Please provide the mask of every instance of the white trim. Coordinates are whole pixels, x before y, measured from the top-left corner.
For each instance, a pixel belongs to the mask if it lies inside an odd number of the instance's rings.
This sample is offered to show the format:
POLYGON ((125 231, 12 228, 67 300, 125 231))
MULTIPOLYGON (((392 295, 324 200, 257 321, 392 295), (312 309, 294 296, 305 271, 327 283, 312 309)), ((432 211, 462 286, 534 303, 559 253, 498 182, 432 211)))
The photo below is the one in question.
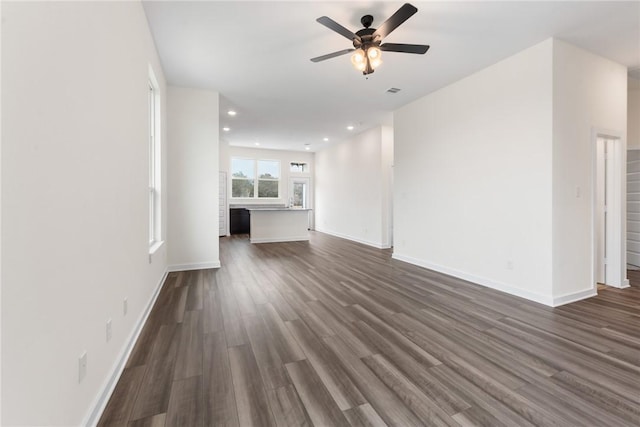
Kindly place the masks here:
POLYGON ((168 267, 168 271, 171 272, 185 271, 205 269, 220 268, 221 264, 219 260, 215 260, 217 261, 208 262, 181 264, 171 265, 168 267))
POLYGON ((612 287, 619 289, 624 289, 630 287, 630 284, 629 279, 624 279, 621 286, 610 285, 606 285, 612 287))
POLYGON ((597 290, 592 288, 586 290, 575 292, 558 297, 553 297, 552 307, 556 307, 588 298, 595 296, 597 296, 597 290))
POLYGON ((85 416, 81 425, 86 426, 96 426, 110 398, 125 367, 127 361, 130 355, 155 302, 164 283, 169 271, 165 271, 161 279, 156 286, 154 291, 143 312, 139 318, 124 347, 111 370, 111 374, 105 380, 101 388, 102 392, 98 394, 90 406, 88 412, 85 416))
POLYGON ((301 241, 306 241, 310 240, 308 235, 306 236, 291 237, 283 238, 250 238, 250 243, 276 243, 280 242, 301 241))
POLYGON ((442 273, 468 281, 490 288, 532 301, 540 303, 549 306, 553 306, 553 297, 547 296, 534 293, 483 277, 471 274, 447 267, 442 266, 400 254, 394 253, 392 258, 442 273))
POLYGON ((164 242, 164 240, 160 240, 162 241, 155 241, 149 248, 149 255, 153 255, 163 246, 164 242))
POLYGON ((387 244, 383 244, 376 242, 369 241, 358 238, 348 235, 336 232, 326 230, 315 227, 315 231, 330 235, 359 243, 370 246, 380 249, 389 249, 391 246, 387 244))

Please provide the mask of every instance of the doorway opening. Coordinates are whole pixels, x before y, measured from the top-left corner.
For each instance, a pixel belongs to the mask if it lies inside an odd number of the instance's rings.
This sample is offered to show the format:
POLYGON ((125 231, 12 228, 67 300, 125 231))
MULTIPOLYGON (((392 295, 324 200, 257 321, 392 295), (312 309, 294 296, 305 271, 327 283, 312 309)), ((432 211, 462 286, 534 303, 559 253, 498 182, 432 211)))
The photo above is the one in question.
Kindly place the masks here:
POLYGON ((621 288, 629 286, 626 277, 626 242, 624 234, 624 215, 625 195, 623 191, 625 184, 624 152, 620 136, 597 133, 595 139, 595 166, 594 229, 594 284, 596 288, 603 285, 621 288))

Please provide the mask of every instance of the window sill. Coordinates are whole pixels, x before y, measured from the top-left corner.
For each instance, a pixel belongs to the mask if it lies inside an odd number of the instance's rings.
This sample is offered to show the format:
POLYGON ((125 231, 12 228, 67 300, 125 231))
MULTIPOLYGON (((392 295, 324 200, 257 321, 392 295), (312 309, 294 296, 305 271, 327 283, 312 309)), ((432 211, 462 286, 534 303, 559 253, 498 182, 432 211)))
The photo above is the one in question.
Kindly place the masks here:
POLYGON ((160 241, 152 244, 149 248, 149 264, 150 262, 151 264, 153 255, 164 245, 164 241, 160 241))

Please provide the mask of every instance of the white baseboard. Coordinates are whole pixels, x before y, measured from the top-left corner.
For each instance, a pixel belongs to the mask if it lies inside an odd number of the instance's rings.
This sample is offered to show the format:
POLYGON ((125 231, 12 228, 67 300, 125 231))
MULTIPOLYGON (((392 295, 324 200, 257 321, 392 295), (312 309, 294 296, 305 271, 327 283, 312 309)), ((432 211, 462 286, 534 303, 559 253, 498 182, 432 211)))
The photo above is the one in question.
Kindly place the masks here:
POLYGON ((310 240, 308 235, 306 236, 302 236, 287 238, 250 238, 250 243, 272 243, 283 242, 302 241, 306 241, 310 240))
POLYGON ((384 244, 377 242, 370 241, 362 239, 352 236, 340 233, 319 228, 317 227, 315 231, 330 235, 352 241, 380 249, 389 249, 391 246, 388 244, 384 244))
POLYGON ((85 416, 81 425, 91 427, 96 426, 112 394, 123 371, 129 357, 147 319, 163 285, 167 277, 168 271, 165 272, 157 285, 143 312, 138 319, 120 354, 111 370, 111 374, 107 377, 100 390, 102 390, 96 397, 92 403, 87 414, 85 416))
POLYGON ((500 282, 447 267, 442 266, 418 259, 400 254, 394 253, 392 258, 442 273, 468 281, 493 289, 507 293, 515 296, 520 297, 549 306, 554 306, 554 300, 552 297, 526 291, 500 282))
POLYGON ((552 306, 556 307, 588 298, 595 296, 597 296, 597 289, 591 288, 586 290, 575 292, 561 296, 553 298, 552 306))
POLYGON ((184 264, 169 265, 168 270, 170 272, 186 271, 204 269, 221 268, 220 260, 215 260, 217 261, 209 262, 194 263, 184 264))

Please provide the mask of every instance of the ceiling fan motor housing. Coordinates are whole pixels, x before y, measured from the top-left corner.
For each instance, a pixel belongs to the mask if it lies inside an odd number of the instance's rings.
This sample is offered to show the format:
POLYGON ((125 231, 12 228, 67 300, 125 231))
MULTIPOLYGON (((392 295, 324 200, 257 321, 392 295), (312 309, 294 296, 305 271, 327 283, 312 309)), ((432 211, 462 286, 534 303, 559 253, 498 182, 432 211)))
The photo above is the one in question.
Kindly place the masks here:
POLYGON ((381 40, 379 36, 372 36, 376 30, 375 28, 364 28, 354 33, 359 37, 353 39, 353 45, 356 49, 361 48, 365 50, 372 46, 378 46, 381 44, 381 40))

